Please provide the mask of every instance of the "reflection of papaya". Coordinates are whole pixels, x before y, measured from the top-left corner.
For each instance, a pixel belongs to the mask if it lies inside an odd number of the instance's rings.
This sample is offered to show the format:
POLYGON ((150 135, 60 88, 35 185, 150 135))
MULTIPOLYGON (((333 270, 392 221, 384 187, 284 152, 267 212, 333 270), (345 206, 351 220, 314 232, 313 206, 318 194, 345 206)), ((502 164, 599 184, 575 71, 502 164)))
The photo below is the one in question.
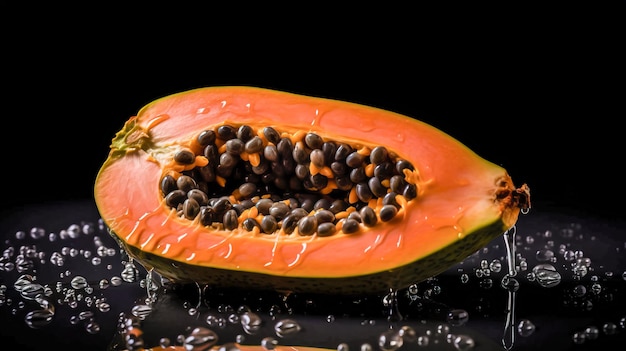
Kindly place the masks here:
POLYGON ((302 292, 348 294, 386 292, 436 275, 468 256, 516 224, 520 210, 530 208, 528 186, 515 187, 505 169, 483 159, 450 136, 425 123, 392 112, 356 104, 258 88, 233 86, 202 88, 171 95, 149 103, 130 119, 112 141, 110 152, 95 181, 95 199, 102 218, 127 252, 145 266, 178 283, 193 282, 215 286, 302 292))

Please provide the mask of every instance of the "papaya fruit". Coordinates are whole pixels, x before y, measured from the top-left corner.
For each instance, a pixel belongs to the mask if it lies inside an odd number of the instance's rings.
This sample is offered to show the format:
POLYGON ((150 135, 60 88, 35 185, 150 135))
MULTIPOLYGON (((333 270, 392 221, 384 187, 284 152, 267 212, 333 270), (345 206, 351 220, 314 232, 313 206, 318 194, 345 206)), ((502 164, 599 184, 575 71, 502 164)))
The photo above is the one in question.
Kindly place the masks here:
POLYGON ((193 283, 221 287, 332 294, 368 294, 402 288, 441 273, 516 225, 519 214, 530 209, 530 190, 526 184, 516 187, 505 169, 477 155, 461 142, 429 124, 398 113, 356 103, 249 86, 217 86, 188 90, 153 100, 128 119, 113 138, 107 156, 95 179, 94 194, 97 207, 111 234, 135 261, 176 283, 193 283))

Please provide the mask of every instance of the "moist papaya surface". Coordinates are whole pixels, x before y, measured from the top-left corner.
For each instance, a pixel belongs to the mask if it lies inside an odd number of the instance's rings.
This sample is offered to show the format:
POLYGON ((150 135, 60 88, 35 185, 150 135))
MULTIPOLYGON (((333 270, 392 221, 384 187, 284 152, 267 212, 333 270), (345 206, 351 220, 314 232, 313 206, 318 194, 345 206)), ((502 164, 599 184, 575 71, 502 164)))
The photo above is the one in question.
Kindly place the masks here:
POLYGON ((439 273, 460 261, 515 225, 520 211, 530 206, 528 187, 516 188, 506 170, 482 158, 455 139, 432 126, 400 114, 358 104, 252 87, 233 86, 202 88, 164 97, 147 105, 128 121, 112 141, 110 152, 97 177, 95 185, 95 199, 102 218, 126 250, 141 263, 175 281, 298 291, 355 293, 380 291, 403 287, 439 273), (416 185, 417 197, 403 203, 396 216, 353 234, 338 233, 330 236, 284 234, 280 230, 272 234, 251 232, 240 227, 231 230, 203 225, 197 220, 186 219, 166 205, 160 185, 163 176, 170 173, 177 174, 208 163, 206 157, 198 156, 188 164, 177 163, 173 158, 179 150, 188 149, 202 155, 197 136, 202 130, 215 129, 222 125, 247 125, 258 130, 270 126, 297 139, 304 133, 313 132, 325 139, 346 143, 365 150, 383 145, 398 158, 408 160, 415 169, 405 173, 407 180, 416 185))

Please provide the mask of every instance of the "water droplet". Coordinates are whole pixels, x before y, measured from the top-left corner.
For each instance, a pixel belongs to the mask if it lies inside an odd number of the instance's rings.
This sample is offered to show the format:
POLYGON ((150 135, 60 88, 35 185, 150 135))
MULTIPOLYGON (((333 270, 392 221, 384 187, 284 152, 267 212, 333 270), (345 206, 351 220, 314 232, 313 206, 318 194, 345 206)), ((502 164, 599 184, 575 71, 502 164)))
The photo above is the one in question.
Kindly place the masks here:
POLYGON ((557 285, 561 282, 561 275, 557 271, 555 267, 550 264, 539 264, 533 268, 533 272, 537 281, 541 286, 546 288, 553 287, 557 285))
POLYGON ((206 324, 210 327, 218 327, 219 325, 219 318, 217 315, 213 314, 208 314, 206 318, 205 319, 206 324))
POLYGON ((236 313, 233 313, 229 314, 227 319, 230 324, 236 324, 240 323, 240 319, 239 315, 235 314, 236 313))
POLYGON ((602 329, 605 335, 613 335, 617 333, 617 326, 616 324, 611 322, 608 322, 603 325, 602 329))
POLYGON ((349 345, 346 343, 341 343, 337 345, 337 351, 349 351, 349 345))
POLYGON ((152 311, 152 307, 148 305, 142 304, 138 305, 136 305, 132 307, 131 311, 132 315, 133 315, 141 319, 141 320, 145 319, 148 315, 150 315, 152 311))
POLYGON ((82 289, 83 289, 88 286, 88 284, 87 280, 83 276, 77 275, 71 280, 71 284, 72 288, 77 290, 82 289))
POLYGON ((266 350, 274 350, 278 344, 278 341, 274 338, 270 337, 266 337, 261 340, 261 346, 266 350))
POLYGON ((15 238, 19 240, 22 240, 26 238, 26 232, 21 230, 15 233, 15 238))
POLYGON ((99 283, 99 288, 103 290, 108 288, 110 285, 109 281, 106 279, 101 279, 99 283))
POLYGON ((526 260, 525 259, 521 259, 518 267, 520 271, 526 271, 528 268, 528 264, 526 260))
POLYGON ((162 348, 168 348, 171 344, 171 340, 169 338, 165 337, 164 337, 159 340, 159 346, 162 348))
POLYGON ((37 239, 35 240, 42 238, 46 235, 46 230, 40 227, 32 227, 30 231, 30 237, 33 239, 37 239))
POLYGON ((241 324, 244 330, 248 334, 254 334, 258 332, 262 325, 262 320, 259 315, 253 312, 246 312, 241 315, 241 324))
POLYGON ((79 320, 83 321, 92 319, 94 315, 95 314, 91 311, 81 311, 78 316, 79 320))
POLYGON ((24 256, 20 255, 18 255, 15 261, 15 268, 16 268, 18 272, 24 272, 32 270, 34 268, 34 264, 33 260, 24 256))
POLYGON ((144 350, 144 342, 143 338, 141 334, 136 334, 132 333, 127 335, 126 336, 126 346, 128 350, 144 350))
POLYGON ((586 340, 585 335, 583 332, 577 332, 572 335, 572 341, 576 344, 583 344, 585 341, 586 340))
POLYGON ((293 334, 298 333, 301 329, 300 324, 296 321, 292 319, 284 319, 277 322, 274 327, 277 336, 282 337, 293 334))
POLYGON ((222 345, 216 350, 219 351, 240 351, 240 350, 239 346, 235 343, 230 342, 222 345))
POLYGON ((465 324, 469 319, 469 314, 466 310, 462 309, 454 309, 450 311, 449 311, 446 317, 446 320, 450 325, 455 326, 460 326, 465 324))
POLYGON ((41 284, 33 283, 29 283, 21 287, 20 291, 20 295, 24 298, 28 300, 33 300, 38 296, 43 296, 44 292, 43 286, 41 284))
POLYGON ((98 304, 98 310, 102 312, 106 312, 110 311, 110 304, 106 303, 107 302, 103 302, 98 304))
POLYGON ((413 342, 417 341, 417 334, 414 328, 410 326, 406 325, 402 326, 398 332, 401 337, 402 337, 404 341, 413 342))
POLYGON ((86 331, 90 334, 97 334, 100 330, 100 324, 94 321, 90 321, 92 322, 87 323, 85 327, 86 331))
POLYGON ((489 269, 493 272, 497 273, 501 271, 502 265, 500 261, 501 260, 493 259, 489 265, 489 269))
POLYGON ((584 331, 586 339, 590 340, 594 340, 598 338, 599 336, 599 329, 595 326, 589 326, 584 331))
POLYGON ((526 319, 521 319, 517 327, 518 334, 523 337, 527 337, 533 334, 535 330, 535 325, 530 320, 526 319))
POLYGON ((77 224, 72 224, 66 229, 67 233, 71 239, 75 239, 79 237, 81 233, 81 229, 79 225, 77 224))
POLYGON ((401 335, 393 329, 389 329, 380 334, 378 341, 380 346, 381 350, 386 351, 394 351, 403 346, 403 339, 401 335))
POLYGON ((125 266, 121 274, 121 278, 126 282, 132 283, 137 281, 139 272, 137 268, 133 262, 128 262, 125 266))
POLYGON ((467 335, 457 335, 454 339, 453 344, 456 350, 462 351, 466 351, 474 349, 475 345, 474 339, 467 335))
POLYGON ((54 314, 53 310, 49 309, 38 309, 40 310, 35 310, 27 313, 25 317, 25 321, 27 325, 31 328, 35 329, 43 327, 49 324, 53 320, 54 314))
POLYGON ((578 284, 580 285, 576 285, 573 289, 573 294, 578 297, 581 297, 585 295, 587 291, 586 287, 584 285, 578 284))
POLYGON ((429 337, 425 335, 422 335, 418 337, 417 341, 417 345, 421 347, 426 347, 428 346, 430 342, 430 338, 429 337))
MULTIPOLYGON (((195 327, 191 332, 184 340, 183 344, 186 350, 191 351, 203 351, 208 350, 217 343, 218 339, 218 335, 210 329, 203 327, 195 327)), ((221 346, 224 347, 225 345, 221 346)))
POLYGON ((436 333, 440 335, 446 335, 450 333, 450 326, 445 324, 438 324, 436 328, 436 333))
POLYGON ((112 286, 118 286, 122 284, 122 278, 118 276, 113 276, 110 281, 112 286))
POLYGON ((50 263, 51 263, 56 266, 61 267, 65 264, 65 260, 63 256, 58 252, 53 252, 50 257, 50 263))

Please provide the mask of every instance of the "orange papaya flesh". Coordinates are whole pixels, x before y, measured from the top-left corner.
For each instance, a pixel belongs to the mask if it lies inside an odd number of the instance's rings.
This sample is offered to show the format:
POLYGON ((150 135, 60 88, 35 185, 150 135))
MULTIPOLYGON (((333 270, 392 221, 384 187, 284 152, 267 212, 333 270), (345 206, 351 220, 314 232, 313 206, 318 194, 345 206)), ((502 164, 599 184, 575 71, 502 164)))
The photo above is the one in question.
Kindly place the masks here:
MULTIPOLYGON (((244 287, 299 292, 348 293, 383 292, 429 278, 456 264, 516 224, 520 211, 530 209, 530 193, 526 184, 516 188, 506 170, 482 158, 455 139, 430 125, 400 114, 368 106, 253 87, 232 86, 202 88, 166 96, 148 104, 128 120, 112 141, 110 152, 96 178, 94 193, 98 210, 111 232, 129 254, 148 269, 152 269, 175 282, 190 282, 227 287, 244 287), (265 127, 272 127, 294 143, 301 142, 307 133, 313 133, 325 140, 347 144, 367 157, 375 147, 384 146, 393 161, 406 160, 412 166, 403 172, 404 180, 415 187, 415 196, 398 196, 397 213, 385 221, 380 220, 382 203, 379 199, 370 200, 367 206, 375 207, 379 221, 370 227, 359 224, 357 233, 345 234, 341 229, 342 220, 337 221, 337 232, 331 235, 287 233, 277 224, 275 232, 263 233, 258 228, 246 229, 243 222, 247 215, 261 221, 263 216, 249 211, 226 229, 225 224, 201 223, 200 216, 188 219, 180 208, 169 206, 162 185, 164 177, 179 178, 211 163, 204 154, 198 136, 205 130, 217 132, 220 126, 239 127, 248 126, 260 137, 265 127), (182 162, 176 158, 190 150, 193 156, 182 162)), ((221 195, 238 202, 237 184, 232 178, 216 176, 212 189, 229 188, 221 195)), ((326 197, 341 193, 354 212, 359 206, 350 199, 350 191, 318 190, 326 197)), ((243 152, 239 163, 256 163, 262 156, 243 152)), ((215 147, 224 151, 226 142, 217 138, 215 147)), ((312 172, 322 172, 320 167, 310 166, 312 172)), ((333 187, 332 173, 325 173, 333 187)), ((264 146, 273 143, 263 137, 264 146)))

